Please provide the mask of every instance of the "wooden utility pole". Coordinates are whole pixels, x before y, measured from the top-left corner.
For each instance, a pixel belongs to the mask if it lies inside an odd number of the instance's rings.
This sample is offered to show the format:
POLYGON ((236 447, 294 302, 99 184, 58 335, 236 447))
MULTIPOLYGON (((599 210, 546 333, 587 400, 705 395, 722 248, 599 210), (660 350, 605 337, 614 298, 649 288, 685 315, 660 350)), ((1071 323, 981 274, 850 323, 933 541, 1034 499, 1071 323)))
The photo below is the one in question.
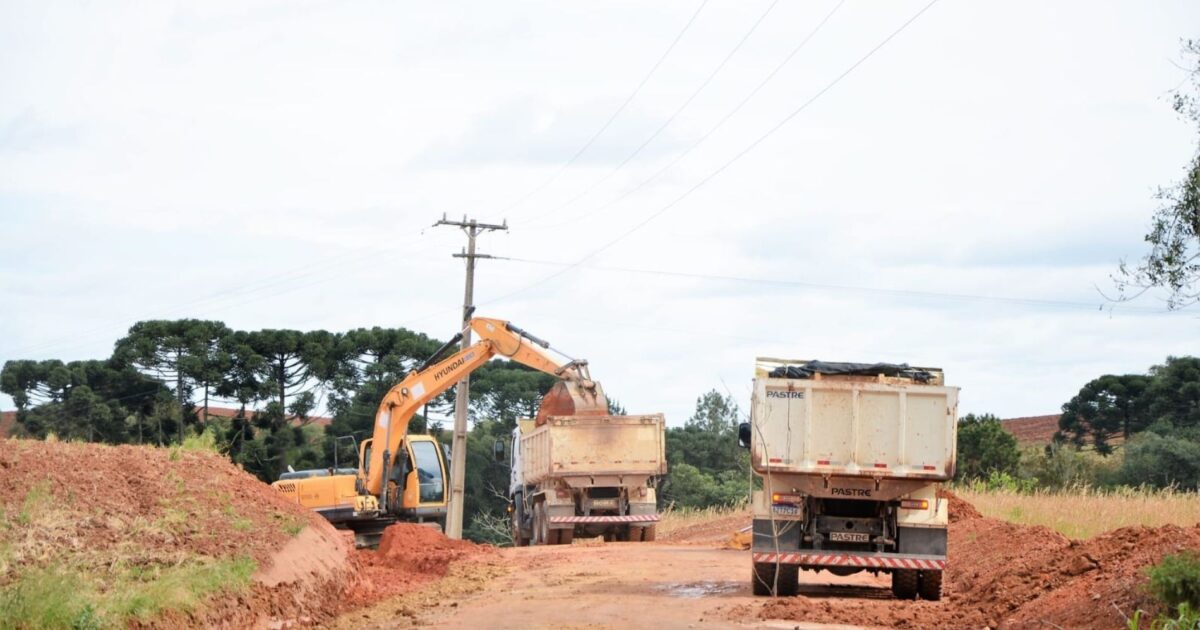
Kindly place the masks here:
MULTIPOLYGON (((451 492, 445 533, 450 539, 462 539, 463 519, 468 405, 469 401, 469 376, 464 376, 456 386, 455 418, 451 456, 451 492)), ((506 222, 500 225, 480 223, 474 219, 464 218, 460 221, 449 221, 445 214, 434 226, 448 225, 459 227, 468 235, 467 249, 453 257, 466 259, 466 276, 462 323, 463 336, 461 347, 465 349, 471 345, 471 332, 468 324, 473 308, 473 295, 475 260, 479 258, 492 258, 492 256, 476 253, 476 237, 480 232, 496 230, 507 230, 506 222)))

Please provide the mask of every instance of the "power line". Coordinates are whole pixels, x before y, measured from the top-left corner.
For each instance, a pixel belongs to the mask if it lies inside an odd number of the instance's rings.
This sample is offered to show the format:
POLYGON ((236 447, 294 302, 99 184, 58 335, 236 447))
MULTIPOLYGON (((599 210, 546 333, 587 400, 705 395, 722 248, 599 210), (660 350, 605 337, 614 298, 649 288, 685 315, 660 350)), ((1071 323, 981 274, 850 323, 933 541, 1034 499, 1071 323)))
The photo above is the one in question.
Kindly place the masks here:
MULTIPOLYGON (((635 268, 592 265, 579 265, 570 263, 509 257, 499 259, 519 263, 563 267, 577 267, 599 271, 678 278, 709 280, 812 289, 832 290, 913 298, 970 301, 983 301, 1045 307, 1070 308, 1097 311, 1102 307, 1095 303, 1079 302, 1010 296, 1003 296, 886 288, 776 279, 635 268)), ((1162 315, 1175 313, 1154 308, 1127 306, 1120 310, 1138 313, 1162 315)))
POLYGON ((558 213, 573 204, 607 181, 638 155, 670 125, 707 87, 749 39, 781 0, 773 0, 737 43, 707 77, 691 94, 654 132, 607 174, 564 203, 558 205, 551 210, 529 219, 530 223, 558 213))
POLYGON ((674 207, 746 155, 838 84, 932 7, 939 0, 931 0, 926 5, 815 94, 792 111, 731 158, 667 204, 650 214, 620 235, 587 254, 574 263, 526 286, 483 303, 492 303, 509 298, 560 276, 613 246, 639 230, 656 218, 674 207))
POLYGON ((845 4, 845 0, 840 0, 810 32, 736 105, 686 149, 653 174, 615 198, 593 209, 568 218, 562 222, 546 226, 540 229, 552 229, 564 226, 597 214, 625 200, 661 176, 689 155, 722 127, 758 94, 809 42, 814 36, 818 34, 838 10, 845 4))
POLYGON ((584 154, 611 125, 636 97, 685 35, 710 0, 701 0, 699 5, 681 30, 643 78, 629 95, 598 130, 577 150, 573 156, 554 173, 540 184, 501 210, 499 215, 504 215, 520 205, 555 181, 584 154))

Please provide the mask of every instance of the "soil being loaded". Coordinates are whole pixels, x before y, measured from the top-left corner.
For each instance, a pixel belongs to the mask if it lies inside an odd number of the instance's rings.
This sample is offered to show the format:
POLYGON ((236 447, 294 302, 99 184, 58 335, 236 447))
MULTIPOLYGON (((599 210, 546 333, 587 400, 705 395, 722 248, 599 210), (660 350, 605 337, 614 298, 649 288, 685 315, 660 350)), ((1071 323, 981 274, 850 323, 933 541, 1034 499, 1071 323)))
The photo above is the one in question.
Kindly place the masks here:
POLYGON ((378 550, 358 550, 355 555, 363 577, 362 581, 351 593, 349 599, 351 604, 357 605, 408 592, 420 586, 440 579, 446 576, 454 564, 464 560, 493 555, 494 547, 463 540, 451 540, 434 528, 420 524, 397 523, 384 530, 378 550))

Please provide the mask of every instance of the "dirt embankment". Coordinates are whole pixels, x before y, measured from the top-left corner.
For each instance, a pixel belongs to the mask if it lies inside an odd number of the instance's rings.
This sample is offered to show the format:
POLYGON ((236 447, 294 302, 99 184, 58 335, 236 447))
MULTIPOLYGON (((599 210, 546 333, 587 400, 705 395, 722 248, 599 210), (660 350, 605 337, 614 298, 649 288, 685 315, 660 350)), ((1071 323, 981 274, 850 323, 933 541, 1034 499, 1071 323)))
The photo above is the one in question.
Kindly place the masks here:
POLYGON ((1143 568, 1159 561, 1166 553, 1200 548, 1200 527, 1124 528, 1084 541, 1074 541, 1044 527, 1023 526, 981 516, 968 504, 950 494, 951 514, 949 537, 950 564, 946 574, 942 602, 896 602, 882 588, 867 597, 835 600, 819 589, 801 589, 802 596, 768 601, 753 615, 746 609, 731 609, 731 618, 782 619, 888 627, 1009 628, 1038 627, 1091 628, 1124 628, 1125 618, 1139 608, 1154 612, 1156 607, 1140 587, 1145 583, 1143 568))
POLYGON ((112 622, 149 627, 177 627, 184 625, 227 627, 280 626, 328 618, 336 613, 337 594, 352 580, 352 550, 322 518, 280 498, 277 492, 215 453, 143 447, 0 439, 0 592, 9 594, 4 601, 30 615, 39 615, 29 590, 51 578, 74 586, 80 593, 65 603, 112 622), (165 589, 165 584, 180 585, 176 591, 165 589))

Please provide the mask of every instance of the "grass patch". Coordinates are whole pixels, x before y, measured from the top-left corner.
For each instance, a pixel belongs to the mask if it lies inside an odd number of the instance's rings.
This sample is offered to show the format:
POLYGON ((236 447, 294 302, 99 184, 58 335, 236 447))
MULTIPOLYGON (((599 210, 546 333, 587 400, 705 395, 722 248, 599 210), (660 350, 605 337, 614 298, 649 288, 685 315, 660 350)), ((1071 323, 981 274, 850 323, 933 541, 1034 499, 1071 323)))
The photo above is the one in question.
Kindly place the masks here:
POLYGON ((221 561, 207 560, 162 567, 133 567, 119 571, 116 577, 83 574, 63 567, 40 568, 27 571, 0 591, 0 629, 89 628, 124 627, 132 619, 150 619, 166 611, 192 612, 209 597, 220 592, 241 592, 248 588, 256 566, 251 558, 236 558, 221 561))
POLYGON ((32 630, 66 628, 97 628, 102 626, 93 603, 95 593, 79 575, 58 568, 33 570, 0 591, 0 628, 6 630, 19 628, 32 630))
POLYGON ((282 531, 292 537, 296 536, 306 527, 306 523, 303 519, 290 514, 280 512, 276 512, 272 515, 278 521, 282 531))
POLYGON ((656 527, 656 536, 662 537, 685 528, 710 522, 719 519, 737 517, 743 515, 747 512, 747 506, 743 504, 728 506, 715 506, 704 508, 677 508, 672 505, 660 512, 660 519, 656 527))
POLYGON ((1047 526, 1071 538, 1084 539, 1120 528, 1139 525, 1153 527, 1171 524, 1186 526, 1200 523, 1200 497, 1197 493, 1143 488, 1098 489, 1087 487, 1026 492, 1009 489, 992 489, 956 487, 952 490, 960 497, 974 505, 983 515, 1022 524, 1047 526))
POLYGON ((52 498, 51 487, 49 481, 42 481, 30 488, 25 497, 20 511, 17 516, 16 522, 21 525, 27 525, 32 522, 37 515, 50 500, 52 498))

